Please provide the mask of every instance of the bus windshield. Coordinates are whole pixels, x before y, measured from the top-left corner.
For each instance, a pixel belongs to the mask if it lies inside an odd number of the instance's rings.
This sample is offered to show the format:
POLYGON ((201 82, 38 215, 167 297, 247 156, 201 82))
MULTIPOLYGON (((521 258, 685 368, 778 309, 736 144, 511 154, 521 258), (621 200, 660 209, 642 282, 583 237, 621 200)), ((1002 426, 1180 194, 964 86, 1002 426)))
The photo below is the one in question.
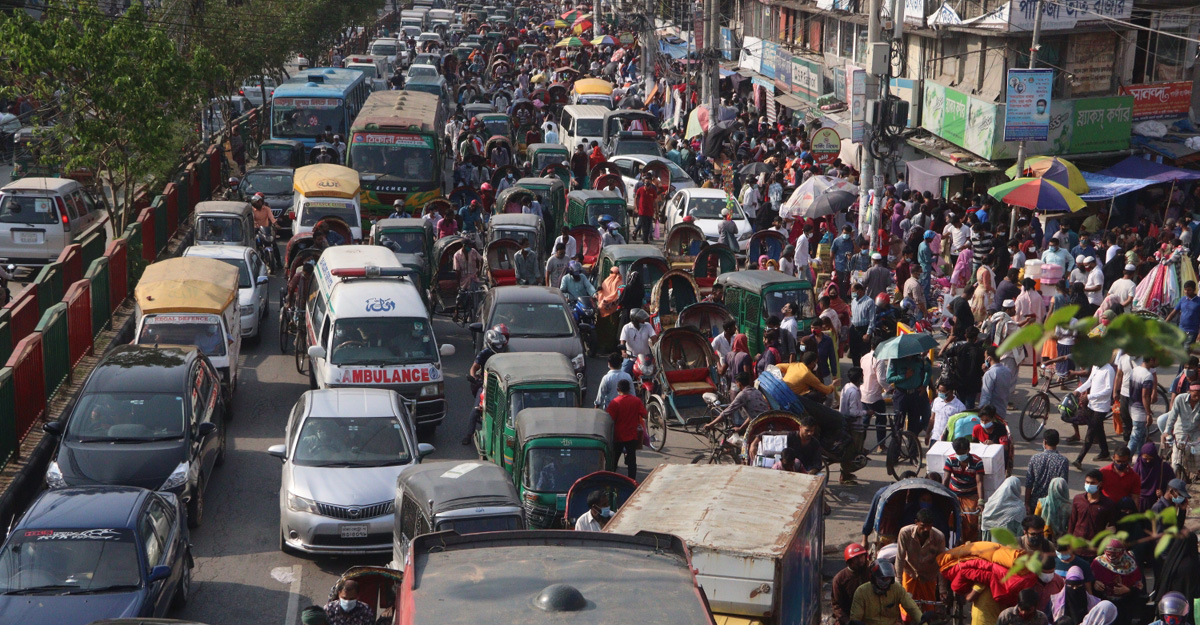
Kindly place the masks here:
POLYGON ((435 150, 433 137, 424 135, 407 134, 355 133, 350 149, 349 161, 352 167, 361 173, 382 176, 403 182, 420 183, 435 180, 435 150))
POLYGON ((345 107, 343 100, 336 98, 283 98, 272 99, 272 112, 273 136, 279 138, 311 138, 320 136, 328 125, 334 133, 346 135, 345 107))

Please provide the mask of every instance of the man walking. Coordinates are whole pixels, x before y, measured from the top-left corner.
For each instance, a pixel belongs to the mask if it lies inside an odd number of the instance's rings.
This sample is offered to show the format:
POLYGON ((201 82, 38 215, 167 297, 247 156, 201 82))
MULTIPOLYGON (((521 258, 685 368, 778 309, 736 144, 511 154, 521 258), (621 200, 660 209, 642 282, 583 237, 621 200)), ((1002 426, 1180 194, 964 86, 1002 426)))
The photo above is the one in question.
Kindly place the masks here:
POLYGON ((1060 439, 1060 433, 1054 429, 1046 429, 1043 434, 1043 450, 1033 456, 1030 460, 1025 481, 1025 502, 1027 513, 1032 514, 1038 501, 1047 495, 1050 482, 1057 477, 1067 479, 1069 468, 1069 460, 1056 450, 1060 439))
POLYGON ((628 477, 636 480, 637 476, 636 451, 641 442, 642 436, 639 430, 646 418, 646 410, 640 398, 632 394, 632 385, 628 379, 620 379, 617 384, 617 396, 608 405, 606 410, 614 421, 614 435, 615 445, 618 454, 624 454, 628 477))
POLYGON ((938 602, 938 580, 940 576, 937 558, 946 550, 946 538, 941 531, 933 527, 934 515, 932 509, 919 509, 916 514, 915 523, 901 529, 897 537, 898 548, 896 561, 901 577, 902 586, 916 601, 938 602))

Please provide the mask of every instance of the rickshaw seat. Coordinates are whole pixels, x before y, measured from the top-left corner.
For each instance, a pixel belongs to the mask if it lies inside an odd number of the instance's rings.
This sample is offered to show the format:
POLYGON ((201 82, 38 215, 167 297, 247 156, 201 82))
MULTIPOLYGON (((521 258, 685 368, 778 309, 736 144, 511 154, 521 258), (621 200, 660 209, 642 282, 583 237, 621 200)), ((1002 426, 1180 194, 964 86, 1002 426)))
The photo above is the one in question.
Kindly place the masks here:
POLYGON ((696 283, 700 288, 709 289, 712 287, 715 282, 716 278, 715 276, 713 277, 695 277, 694 279, 696 283))
POLYGON ((706 368, 697 368, 695 369, 687 369, 669 370, 665 372, 668 384, 675 395, 685 396, 690 395, 698 395, 708 392, 716 392, 716 388, 711 379, 710 370, 706 368))
POLYGON ((493 281, 496 286, 508 286, 517 284, 515 273, 515 270, 511 269, 492 269, 490 273, 493 281))

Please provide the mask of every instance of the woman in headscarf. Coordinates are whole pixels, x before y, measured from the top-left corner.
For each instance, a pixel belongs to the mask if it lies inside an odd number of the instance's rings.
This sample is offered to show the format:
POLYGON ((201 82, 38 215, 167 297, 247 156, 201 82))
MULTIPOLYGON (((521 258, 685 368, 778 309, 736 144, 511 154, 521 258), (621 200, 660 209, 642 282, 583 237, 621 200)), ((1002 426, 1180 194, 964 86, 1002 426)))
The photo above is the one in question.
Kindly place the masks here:
POLYGON ((1072 505, 1066 478, 1056 477, 1051 480, 1046 496, 1038 500, 1034 514, 1046 520, 1046 538, 1053 542, 1067 533, 1072 505))
POLYGON ((607 160, 604 154, 598 144, 593 144, 592 150, 589 156, 589 172, 600 164, 607 162, 607 160))
POLYGON ((967 329, 975 325, 975 318, 970 303, 976 287, 972 284, 961 294, 952 298, 948 305, 948 311, 953 318, 953 324, 951 333, 955 340, 965 340, 967 329))
POLYGON ((1166 492, 1168 483, 1176 477, 1172 468, 1165 463, 1160 456, 1156 444, 1148 442, 1142 445, 1138 458, 1133 465, 1133 470, 1141 478, 1141 486, 1138 507, 1138 511, 1146 511, 1166 492))
MULTIPOLYGON (((1161 597, 1169 591, 1178 591, 1190 598, 1200 597, 1200 553, 1198 549, 1197 534, 1190 531, 1185 531, 1172 540, 1167 549, 1155 563, 1155 597, 1161 597)), ((1189 614, 1185 619, 1187 623, 1195 623, 1195 614, 1189 614)))
POLYGON ((1083 282, 1075 282, 1070 285, 1069 305, 1073 305, 1080 306, 1074 317, 1076 319, 1082 319, 1093 316, 1097 306, 1092 305, 1087 298, 1083 282))
POLYGON ((600 317, 606 317, 611 315, 618 311, 619 307, 619 299, 623 282, 619 268, 614 266, 610 270, 610 275, 605 278, 597 294, 596 299, 598 311, 600 317))
POLYGON ((988 497, 980 519, 981 529, 985 532, 983 540, 991 541, 990 530, 1001 528, 1008 530, 1014 536, 1020 535, 1022 531, 1022 521, 1026 515, 1023 496, 1021 480, 1016 477, 1009 477, 1001 485, 996 492, 988 497))
POLYGON ((1121 540, 1113 538, 1107 544, 1102 552, 1093 560, 1091 565, 1094 578, 1094 591, 1099 598, 1108 600, 1121 609, 1118 625, 1128 625, 1139 612, 1145 599, 1145 585, 1143 576, 1133 556, 1129 553, 1121 540))
POLYGON ((725 373, 732 384, 739 372, 746 372, 750 374, 752 378, 756 377, 755 370, 755 363, 749 352, 749 346, 747 334, 735 334, 731 342, 730 352, 727 361, 728 365, 725 373))
POLYGON ((1107 601, 1099 601, 1088 613, 1080 625, 1111 625, 1117 620, 1118 616, 1121 612, 1114 603, 1107 601))
POLYGON ((970 247, 966 247, 960 252, 952 272, 950 279, 951 287, 955 290, 959 290, 964 289, 970 280, 973 263, 973 253, 970 247))
POLYGON ((972 311, 976 319, 986 319, 990 314, 993 307, 995 289, 994 274, 989 264, 990 258, 985 258, 976 271, 976 289, 971 301, 972 311))
POLYGON ((640 272, 636 271, 629 271, 627 280, 619 298, 620 317, 620 325, 622 327, 629 322, 629 312, 636 308, 641 308, 644 306, 646 293, 640 272))
POLYGON ((1051 614, 1055 621, 1065 616, 1071 619, 1073 623, 1080 624, 1090 612, 1101 600, 1087 592, 1083 570, 1077 566, 1073 566, 1068 571, 1065 577, 1065 584, 1063 590, 1051 596, 1051 614))

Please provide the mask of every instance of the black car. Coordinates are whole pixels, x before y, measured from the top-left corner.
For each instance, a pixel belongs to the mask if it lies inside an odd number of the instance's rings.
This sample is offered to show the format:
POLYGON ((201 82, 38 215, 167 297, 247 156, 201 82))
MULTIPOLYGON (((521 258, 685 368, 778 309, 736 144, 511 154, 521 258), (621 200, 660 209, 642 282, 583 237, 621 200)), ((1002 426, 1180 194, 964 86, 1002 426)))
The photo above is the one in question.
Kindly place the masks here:
POLYGON ((213 469, 224 461, 225 444, 224 415, 226 408, 218 374, 206 357, 193 347, 164 347, 125 345, 110 352, 92 371, 65 419, 44 425, 47 432, 60 437, 56 456, 47 470, 46 483, 52 489, 76 486, 125 485, 175 493, 188 505, 188 524, 195 528, 203 520, 203 493, 213 469))
POLYGON ((130 617, 160 617, 186 603, 190 594, 192 561, 183 505, 175 495, 128 487, 88 487, 45 491, 31 506, 0 548, 0 612, 3 622, 27 625, 83 625, 99 619, 130 617))
POLYGON ((248 202, 257 193, 262 193, 277 222, 277 228, 281 231, 280 236, 291 232, 291 224, 287 216, 287 211, 292 206, 294 197, 293 180, 293 168, 276 166, 272 167, 259 166, 247 170, 240 181, 238 190, 243 200, 248 202))

